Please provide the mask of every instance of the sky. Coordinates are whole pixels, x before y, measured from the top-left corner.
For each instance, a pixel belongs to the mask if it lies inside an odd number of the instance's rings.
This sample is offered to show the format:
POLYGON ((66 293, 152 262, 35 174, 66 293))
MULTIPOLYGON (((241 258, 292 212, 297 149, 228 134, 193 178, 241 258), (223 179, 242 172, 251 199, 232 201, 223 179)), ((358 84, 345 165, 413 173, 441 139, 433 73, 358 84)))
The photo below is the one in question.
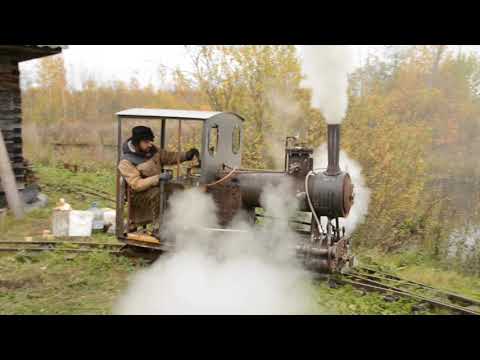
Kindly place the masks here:
MULTIPOLYGON (((120 80, 128 81, 134 76, 139 80, 141 85, 152 83, 155 87, 160 85, 159 69, 161 64, 171 70, 178 68, 188 71, 192 68, 184 45, 70 45, 68 49, 63 52, 69 82, 76 88, 87 75, 94 76, 97 80, 104 81, 120 80)), ((353 51, 356 65, 361 65, 370 52, 381 52, 382 45, 353 45, 353 51)), ((33 71, 38 63, 38 59, 21 63, 21 71, 33 71)), ((476 51, 480 53, 480 45, 463 45, 461 51, 476 51)), ((451 48, 458 51, 458 45, 451 48)))

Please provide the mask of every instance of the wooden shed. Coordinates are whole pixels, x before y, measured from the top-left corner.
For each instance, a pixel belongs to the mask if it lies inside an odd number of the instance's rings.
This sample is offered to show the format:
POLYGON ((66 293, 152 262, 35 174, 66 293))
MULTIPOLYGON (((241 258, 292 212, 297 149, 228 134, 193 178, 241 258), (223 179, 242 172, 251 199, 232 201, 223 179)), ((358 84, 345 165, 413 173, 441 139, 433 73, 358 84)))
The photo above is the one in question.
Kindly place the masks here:
POLYGON ((39 58, 59 53, 68 46, 64 45, 0 45, 0 126, 6 145, 8 153, 16 179, 18 189, 23 190, 25 186, 25 169, 22 145, 22 120, 21 97, 20 80, 19 63, 23 61, 39 58))

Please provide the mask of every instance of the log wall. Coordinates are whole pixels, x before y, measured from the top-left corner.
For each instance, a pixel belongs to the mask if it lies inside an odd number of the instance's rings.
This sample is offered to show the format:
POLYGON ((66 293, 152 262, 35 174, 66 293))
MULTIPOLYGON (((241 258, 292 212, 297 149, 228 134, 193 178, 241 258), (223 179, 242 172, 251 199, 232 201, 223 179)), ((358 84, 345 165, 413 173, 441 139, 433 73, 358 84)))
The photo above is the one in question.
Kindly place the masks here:
POLYGON ((20 77, 18 63, 14 60, 7 57, 0 57, 0 126, 6 145, 8 153, 14 172, 18 188, 23 189, 25 185, 25 171, 22 147, 22 123, 21 100, 20 77))

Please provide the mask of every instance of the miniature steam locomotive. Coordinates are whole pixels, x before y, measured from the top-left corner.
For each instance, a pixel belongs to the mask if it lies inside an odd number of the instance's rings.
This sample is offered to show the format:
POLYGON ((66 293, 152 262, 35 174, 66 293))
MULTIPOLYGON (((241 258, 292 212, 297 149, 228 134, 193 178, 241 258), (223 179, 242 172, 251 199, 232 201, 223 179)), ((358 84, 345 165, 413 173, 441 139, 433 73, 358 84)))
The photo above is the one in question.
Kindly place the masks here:
MULTIPOLYGON (((298 144, 292 144, 292 138, 286 138, 285 155, 285 165, 283 171, 270 171, 241 169, 241 158, 243 138, 243 118, 233 113, 198 111, 187 111, 156 109, 131 109, 117 113, 118 123, 118 162, 121 158, 122 126, 128 120, 157 120, 161 122, 160 139, 160 148, 164 149, 166 145, 166 121, 174 120, 178 121, 178 151, 181 149, 182 122, 194 120, 202 122, 199 174, 193 174, 192 168, 188 168, 185 174, 181 174, 180 162, 177 167, 177 174, 170 182, 180 190, 196 186, 211 194, 217 206, 217 215, 219 224, 226 229, 239 211, 245 211, 253 223, 261 215, 256 213, 256 208, 261 207, 260 200, 263 189, 268 185, 279 185, 288 180, 289 190, 298 200, 298 211, 311 213, 311 220, 308 224, 308 231, 302 231, 301 241, 295 245, 296 254, 305 267, 313 271, 324 273, 340 272, 353 266, 353 258, 350 248, 350 239, 346 237, 344 228, 340 227, 339 219, 347 217, 353 204, 353 184, 348 173, 341 171, 339 165, 340 125, 328 125, 328 165, 326 170, 316 171, 313 167, 313 150, 298 144)), ((157 251, 165 251, 172 248, 168 239, 161 239, 155 236, 140 232, 130 233, 124 223, 131 224, 133 210, 130 204, 131 190, 117 171, 117 206, 116 235, 119 240, 130 246, 157 251)), ((165 191, 165 183, 160 181, 160 227, 168 204, 169 193, 165 191)))

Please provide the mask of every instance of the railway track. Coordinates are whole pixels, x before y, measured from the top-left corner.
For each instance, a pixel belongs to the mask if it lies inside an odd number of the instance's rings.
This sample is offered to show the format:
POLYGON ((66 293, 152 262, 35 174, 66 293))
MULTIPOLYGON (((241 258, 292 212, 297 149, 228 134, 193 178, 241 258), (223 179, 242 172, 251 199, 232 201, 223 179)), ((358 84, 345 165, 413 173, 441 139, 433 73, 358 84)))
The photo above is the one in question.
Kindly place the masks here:
POLYGON ((456 314, 475 315, 480 315, 480 301, 473 299, 448 291, 435 288, 425 284, 402 278, 396 275, 369 267, 363 266, 357 266, 348 273, 335 278, 336 282, 347 284, 369 291, 373 291, 382 292, 391 295, 391 301, 396 301, 398 297, 406 297, 417 301, 430 307, 446 309, 456 314))
POLYGON ((114 203, 116 202, 113 195, 110 193, 102 190, 89 187, 85 185, 75 184, 63 185, 47 183, 43 183, 42 185, 47 188, 51 190, 55 190, 70 194, 70 193, 74 193, 77 195, 81 195, 87 197, 92 197, 105 200, 114 203))
MULTIPOLYGON (((431 286, 400 277, 394 274, 378 270, 372 267, 362 266, 357 266, 348 273, 332 277, 335 282, 341 284, 346 284, 369 291, 381 292, 391 296, 391 301, 396 301, 400 297, 410 298, 430 307, 446 309, 456 314, 480 315, 480 301, 452 292, 435 288, 431 286)), ((0 240, 0 252, 39 252, 50 251, 72 253, 90 253, 101 252, 116 255, 124 255, 129 256, 129 246, 122 244, 81 241, 48 241, 44 240, 34 241, 16 241, 0 240)), ((130 256, 146 255, 135 252, 130 256)), ((152 261, 157 257, 152 257, 152 261)))
POLYGON ((121 244, 103 243, 98 243, 82 241, 30 241, 12 241, 0 240, 0 252, 13 252, 24 251, 31 252, 54 251, 64 252, 81 253, 104 252, 112 254, 120 254, 122 249, 125 245, 121 244))

